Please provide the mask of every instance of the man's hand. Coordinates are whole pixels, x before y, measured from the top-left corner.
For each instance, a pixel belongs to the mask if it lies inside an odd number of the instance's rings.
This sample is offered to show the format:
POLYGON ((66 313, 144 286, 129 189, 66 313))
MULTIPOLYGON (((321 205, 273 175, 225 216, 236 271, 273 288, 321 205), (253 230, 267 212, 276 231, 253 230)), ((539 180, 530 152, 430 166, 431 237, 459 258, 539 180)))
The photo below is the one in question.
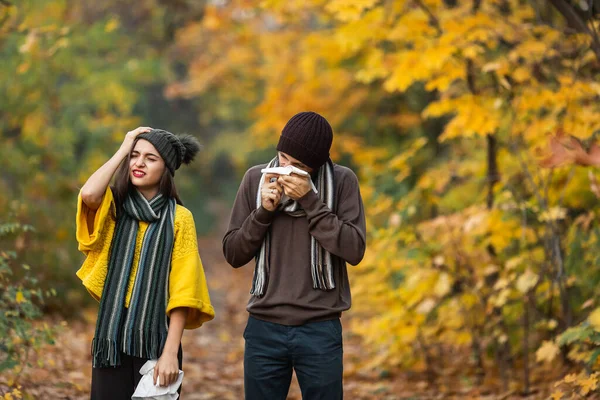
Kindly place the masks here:
POLYGON ((305 195, 312 190, 310 183, 310 176, 301 176, 293 173, 289 176, 283 175, 279 176, 278 181, 277 181, 283 188, 285 194, 293 200, 297 200, 305 195))
POLYGON ((262 207, 269 211, 275 211, 280 202, 283 189, 277 181, 277 174, 265 174, 265 181, 263 184, 261 194, 262 207))

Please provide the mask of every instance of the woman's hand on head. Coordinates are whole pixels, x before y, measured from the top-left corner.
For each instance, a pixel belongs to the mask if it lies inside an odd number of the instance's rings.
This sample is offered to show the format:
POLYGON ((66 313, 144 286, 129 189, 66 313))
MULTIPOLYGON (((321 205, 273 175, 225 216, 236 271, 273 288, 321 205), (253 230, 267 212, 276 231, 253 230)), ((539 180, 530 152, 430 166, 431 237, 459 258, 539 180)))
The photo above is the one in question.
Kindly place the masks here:
POLYGON ((121 147, 129 152, 130 151, 137 136, 143 133, 149 132, 153 129, 150 127, 139 127, 131 131, 127 132, 123 143, 121 147))

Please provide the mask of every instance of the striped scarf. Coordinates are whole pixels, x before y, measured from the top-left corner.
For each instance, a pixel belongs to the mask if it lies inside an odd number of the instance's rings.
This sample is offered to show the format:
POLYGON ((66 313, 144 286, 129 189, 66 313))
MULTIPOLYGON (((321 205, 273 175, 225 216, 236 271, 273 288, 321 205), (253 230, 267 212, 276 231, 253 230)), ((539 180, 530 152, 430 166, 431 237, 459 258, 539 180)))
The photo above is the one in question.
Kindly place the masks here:
MULTIPOLYGON (((335 288, 335 283, 333 277, 333 272, 332 255, 320 245, 318 241, 311 234, 311 272, 313 283, 313 288, 321 290, 330 290, 335 288)), ((268 279, 270 251, 270 233, 268 230, 260 249, 255 258, 256 262, 252 287, 250 293, 257 297, 262 297, 265 291, 268 279)), ((335 188, 333 168, 333 163, 329 160, 317 171, 317 178, 315 183, 319 197, 331 210, 334 210, 334 200, 333 196, 335 188)), ((306 216, 306 213, 301 207, 298 202, 283 196, 278 209, 293 217, 301 217, 306 216)), ((265 180, 265 173, 261 178, 257 194, 256 203, 256 207, 260 208, 262 203, 261 192, 262 186, 265 180)), ((277 155, 267 166, 267 168, 278 167, 279 163, 277 155)))
POLYGON ((166 341, 168 325, 165 309, 168 297, 168 281, 174 237, 175 200, 164 197, 160 194, 149 201, 137 190, 132 190, 124 201, 121 214, 118 219, 112 241, 108 271, 102 294, 94 338, 92 344, 93 367, 114 367, 120 365, 120 352, 142 358, 155 359, 159 357, 166 341), (135 249, 139 221, 144 221, 149 223, 143 239, 139 262, 129 307, 125 309, 125 302, 135 249))

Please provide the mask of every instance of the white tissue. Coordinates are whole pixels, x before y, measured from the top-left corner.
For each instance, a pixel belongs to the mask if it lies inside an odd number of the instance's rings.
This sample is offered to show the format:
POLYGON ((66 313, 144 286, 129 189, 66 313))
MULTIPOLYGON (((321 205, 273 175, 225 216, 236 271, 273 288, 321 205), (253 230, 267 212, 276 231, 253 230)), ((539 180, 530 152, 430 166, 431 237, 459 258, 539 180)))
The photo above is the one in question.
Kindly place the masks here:
POLYGON ((142 377, 132 397, 132 400, 152 399, 153 400, 175 400, 179 398, 179 394, 177 392, 178 388, 181 386, 184 374, 182 370, 179 370, 179 374, 177 380, 173 383, 165 387, 159 385, 159 381, 155 386, 153 380, 154 368, 158 360, 148 360, 139 371, 142 377))
MULTIPOLYGON (((302 176, 309 176, 309 173, 305 171, 291 165, 284 167, 277 167, 265 168, 261 169, 262 177, 263 181, 266 174, 290 175, 291 173, 295 173, 302 176)), ((311 178, 310 180, 311 188, 315 193, 319 193, 318 192, 311 178)), ((282 198, 283 203, 284 198, 282 198)))
POLYGON ((290 175, 291 173, 295 173, 304 176, 309 176, 308 172, 305 171, 291 165, 287 165, 289 166, 281 167, 277 167, 265 168, 261 170, 261 173, 270 173, 284 175, 290 175))

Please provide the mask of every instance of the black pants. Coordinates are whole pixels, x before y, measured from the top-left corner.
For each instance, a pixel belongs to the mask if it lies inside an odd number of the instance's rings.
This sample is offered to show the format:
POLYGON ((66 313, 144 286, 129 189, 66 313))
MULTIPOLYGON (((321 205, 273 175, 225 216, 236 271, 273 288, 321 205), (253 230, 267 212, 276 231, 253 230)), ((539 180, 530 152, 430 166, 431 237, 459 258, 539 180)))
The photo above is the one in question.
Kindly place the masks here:
POLYGON ((250 317, 245 332, 244 376, 245 400, 286 400, 294 369, 296 373, 303 399, 310 400, 341 400, 343 396, 343 386, 342 382, 343 362, 342 326, 339 319, 310 323, 298 326, 287 326, 263 321, 250 317))
MULTIPOLYGON (((131 356, 121 353, 121 365, 117 367, 92 368, 92 377, 91 400, 130 400, 142 376, 139 371, 148 359, 131 356)), ((180 345, 178 353, 179 369, 182 369, 182 349, 180 345)), ((177 392, 181 393, 181 386, 177 392)))

